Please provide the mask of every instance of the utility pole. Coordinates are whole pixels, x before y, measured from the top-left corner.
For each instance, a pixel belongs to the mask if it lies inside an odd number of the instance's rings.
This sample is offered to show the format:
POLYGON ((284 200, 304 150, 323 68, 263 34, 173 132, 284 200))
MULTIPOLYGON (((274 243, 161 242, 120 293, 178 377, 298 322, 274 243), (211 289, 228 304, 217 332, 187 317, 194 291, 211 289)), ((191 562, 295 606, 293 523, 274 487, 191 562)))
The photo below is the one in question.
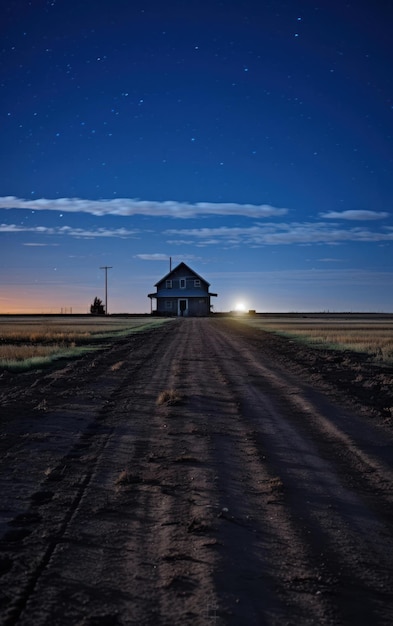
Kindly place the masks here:
POLYGON ((103 266, 99 268, 105 270, 105 315, 108 315, 108 306, 107 287, 107 271, 108 269, 112 269, 112 266, 103 266))

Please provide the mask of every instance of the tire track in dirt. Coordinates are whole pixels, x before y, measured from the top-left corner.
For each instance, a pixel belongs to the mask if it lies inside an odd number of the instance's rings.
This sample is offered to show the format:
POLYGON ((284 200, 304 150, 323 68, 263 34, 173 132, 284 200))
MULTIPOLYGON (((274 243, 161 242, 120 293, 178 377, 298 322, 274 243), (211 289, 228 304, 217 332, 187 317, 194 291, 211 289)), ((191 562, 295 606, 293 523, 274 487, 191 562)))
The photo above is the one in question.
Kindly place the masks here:
MULTIPOLYGON (((0 574, 1 578, 0 621, 5 624, 19 623, 19 618, 64 536, 90 483, 101 456, 114 432, 114 426, 106 422, 106 414, 109 408, 116 405, 116 398, 122 388, 129 385, 124 373, 112 365, 125 362, 118 360, 128 357, 128 376, 133 377, 144 359, 151 359, 162 343, 168 330, 164 327, 160 333, 156 331, 145 334, 146 340, 140 335, 127 341, 116 342, 111 348, 92 358, 83 360, 81 365, 77 362, 66 368, 68 372, 68 384, 57 374, 45 376, 40 385, 40 390, 49 400, 48 404, 51 410, 41 416, 45 422, 44 431, 62 428, 68 429, 70 417, 82 422, 76 425, 84 431, 69 432, 66 440, 60 448, 60 452, 69 444, 67 454, 61 458, 56 447, 51 450, 51 467, 46 466, 49 456, 44 457, 43 463, 38 459, 34 468, 34 481, 30 482, 21 461, 22 475, 17 478, 17 484, 13 486, 16 492, 21 486, 26 488, 27 493, 23 499, 26 508, 30 496, 30 506, 27 512, 19 514, 8 524, 10 528, 0 540, 0 574), (69 405, 69 386, 76 382, 71 412, 69 405), (46 476, 42 485, 36 482, 46 476), (130 346, 135 348, 130 359, 130 346), (62 389, 66 390, 64 403, 62 389)), ((15 408, 16 415, 12 415, 12 405, 8 400, 7 408, 11 415, 9 419, 9 430, 27 435, 29 422, 24 418, 22 425, 18 423, 19 405, 15 408)), ((22 447, 18 446, 16 461, 20 460, 22 447)), ((32 448, 38 439, 34 438, 28 443, 32 448)), ((11 455, 11 461, 14 475, 17 471, 11 455)), ((33 432, 37 427, 33 418, 31 424, 33 432)), ((31 391, 27 388, 27 405, 31 391)), ((35 623, 31 619, 27 616, 27 623, 35 623)), ((28 461, 31 455, 27 452, 28 461)))
MULTIPOLYGON (((17 616, 13 615, 9 623, 28 624, 70 624, 85 616, 86 624, 101 620, 116 624, 119 615, 127 615, 125 623, 140 624, 162 624, 165 615, 181 615, 184 623, 195 623, 204 610, 205 598, 211 596, 211 560, 205 562, 202 554, 206 540, 203 529, 195 522, 193 492, 193 457, 185 453, 188 444, 187 423, 185 429, 175 426, 171 408, 157 406, 156 401, 160 392, 175 385, 180 375, 179 361, 187 349, 188 335, 179 329, 174 341, 166 342, 160 352, 160 359, 150 349, 150 357, 141 362, 137 372, 132 368, 132 380, 125 379, 100 415, 100 426, 108 430, 104 446, 95 461, 89 483, 65 528, 56 536, 56 545, 42 567, 28 598, 17 616)), ((56 505, 47 508, 46 519, 55 514, 62 496, 58 494, 56 505)), ((81 468, 75 463, 75 478, 80 478, 81 468)), ((200 623, 207 623, 204 614, 200 623)), ((169 616, 167 624, 173 624, 169 616)))
POLYGON ((121 383, 124 361, 132 349, 136 361, 128 363, 128 370, 139 368, 139 359, 147 359, 146 348, 153 354, 167 329, 163 328, 163 332, 139 333, 124 340, 117 341, 103 350, 69 362, 64 368, 47 373, 46 370, 14 375, 6 373, 0 377, 0 489, 2 496, 0 515, 0 537, 7 528, 7 523, 24 510, 44 472, 61 472, 67 465, 61 463, 78 438, 95 423, 95 419, 99 413, 110 401, 110 397, 121 383), (38 453, 40 462, 36 462, 38 453), (7 471, 12 466, 12 472, 7 471))
MULTIPOLYGON (((319 595, 324 584, 321 569, 311 562, 306 546, 296 531, 283 503, 282 494, 284 486, 280 477, 267 462, 269 443, 260 437, 258 425, 244 418, 245 402, 238 383, 246 375, 240 349, 246 349, 233 336, 221 335, 209 325, 204 328, 203 340, 210 353, 210 375, 206 376, 206 364, 202 363, 196 379, 203 382, 203 398, 212 418, 210 426, 212 439, 211 460, 219 493, 218 529, 220 564, 216 576, 218 614, 226 624, 282 624, 291 621, 304 624, 329 623, 330 610, 319 595), (289 588, 290 583, 297 586, 300 592, 295 594, 289 588), (212 413, 212 401, 218 405, 212 413)), ((261 418, 266 410, 266 402, 257 394, 249 403, 261 418)))
MULTIPOLYGON (((330 596, 335 600, 326 604, 325 619, 334 619, 341 623, 391 623, 393 614, 388 599, 391 595, 392 571, 391 560, 393 544, 391 531, 392 501, 392 438, 353 415, 344 414, 316 392, 302 386, 284 372, 265 362, 262 355, 224 333, 217 327, 213 340, 216 344, 216 356, 233 390, 238 394, 243 419, 256 428, 260 445, 265 451, 264 460, 279 477, 282 484, 284 512, 292 527, 290 543, 308 554, 309 563, 314 565, 314 575, 289 577, 286 585, 294 589, 303 578, 303 600, 307 591, 321 596, 320 603, 330 596), (232 361, 221 357, 229 349, 237 355, 232 361), (329 451, 325 445, 321 456, 321 442, 329 434, 329 451), (334 439, 335 449, 331 444, 334 439)), ((311 623, 321 623, 321 618, 311 612, 311 623)), ((285 528, 281 520, 277 528, 285 528)), ((296 555, 297 564, 302 560, 296 555)))
MULTIPOLYGON (((79 376, 80 410, 90 412, 83 431, 31 499, 30 506, 16 522, 14 540, 3 540, 0 546, 0 622, 8 626, 56 624, 170 626, 318 624, 389 624, 393 622, 392 509, 392 435, 331 404, 329 400, 269 360, 263 352, 263 342, 250 342, 222 319, 178 319, 166 328, 145 335, 144 345, 126 342, 98 365, 96 381, 79 376), (157 405, 159 393, 173 388, 183 396, 179 403, 157 405), (103 385, 99 401, 84 394, 103 385)), ((54 414, 68 408, 53 400, 54 414)), ((51 385, 69 393, 63 381, 51 385)))

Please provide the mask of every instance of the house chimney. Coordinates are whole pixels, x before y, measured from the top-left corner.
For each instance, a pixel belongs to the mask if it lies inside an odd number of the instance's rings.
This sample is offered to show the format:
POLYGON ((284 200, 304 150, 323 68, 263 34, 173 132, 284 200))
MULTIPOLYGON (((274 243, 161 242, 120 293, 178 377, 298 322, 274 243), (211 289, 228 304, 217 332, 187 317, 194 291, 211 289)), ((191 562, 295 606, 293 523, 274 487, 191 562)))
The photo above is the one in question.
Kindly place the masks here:
POLYGON ((172 257, 170 257, 169 262, 170 260, 169 267, 170 273, 172 270, 172 257))

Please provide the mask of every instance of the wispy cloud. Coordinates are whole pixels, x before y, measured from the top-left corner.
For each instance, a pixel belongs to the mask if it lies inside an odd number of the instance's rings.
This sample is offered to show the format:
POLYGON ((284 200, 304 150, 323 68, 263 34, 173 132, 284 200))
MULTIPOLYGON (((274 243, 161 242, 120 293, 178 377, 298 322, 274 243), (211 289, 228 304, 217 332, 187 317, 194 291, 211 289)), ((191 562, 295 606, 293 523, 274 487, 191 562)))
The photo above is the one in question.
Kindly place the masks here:
POLYGON ((140 254, 134 255, 134 258, 137 258, 141 260, 150 261, 168 261, 170 257, 166 254, 157 253, 153 253, 151 254, 140 254))
POLYGON ((206 228, 196 229, 169 229, 165 231, 168 236, 179 236, 179 240, 171 239, 168 243, 175 244, 179 242, 184 243, 185 238, 191 238, 204 245, 214 245, 224 241, 229 245, 243 245, 254 246, 288 244, 313 244, 317 243, 334 244, 351 241, 355 242, 374 242, 393 241, 393 233, 391 228, 381 232, 359 227, 345 229, 339 228, 333 224, 319 223, 276 223, 258 224, 247 228, 233 227, 206 228))
MULTIPOLYGON (((23 225, 7 224, 0 224, 0 233, 19 233, 26 232, 41 235, 70 236, 77 238, 87 238, 108 237, 127 238, 135 236, 140 231, 136 230, 129 230, 124 228, 114 229, 100 228, 95 230, 89 229, 75 228, 67 226, 57 227, 45 227, 41 226, 33 227, 28 227, 23 225)), ((27 245, 38 245, 36 244, 24 244, 27 245)))
POLYGON ((310 283, 317 285, 331 283, 334 287, 339 283, 346 285, 356 284, 361 285, 382 285, 391 284, 393 280, 393 271, 375 271, 352 268, 342 269, 286 269, 280 270, 266 270, 246 271, 238 272, 234 271, 228 272, 210 272, 209 279, 213 280, 222 284, 241 283, 248 287, 252 287, 255 290, 259 285, 272 286, 280 285, 280 283, 286 284, 303 283, 305 286, 310 283))
POLYGON ((367 210, 348 210, 340 212, 332 211, 320 213, 320 217, 327 219, 336 219, 349 220, 360 221, 377 220, 384 219, 390 216, 388 212, 379 212, 367 210))
POLYGON ((288 209, 275 207, 265 204, 259 205, 249 204, 200 202, 194 204, 185 202, 171 201, 156 202, 125 198, 94 200, 74 198, 68 198, 48 199, 44 198, 31 200, 22 199, 11 196, 0 197, 0 209, 20 209, 38 211, 52 211, 76 213, 80 212, 100 216, 108 215, 117 216, 143 215, 157 217, 168 217, 185 219, 203 215, 220 215, 224 216, 237 215, 255 218, 265 218, 284 215, 288 213, 288 209))
POLYGON ((27 242, 22 244, 22 245, 28 247, 56 247, 60 244, 52 243, 39 243, 27 242))
POLYGON ((137 254, 133 257, 145 261, 167 261, 171 258, 174 263, 181 261, 187 261, 195 260, 199 258, 194 255, 184 255, 186 254, 178 255, 171 255, 160 253, 144 253, 140 254, 137 254))
MULTIPOLYGON (((255 224, 249 227, 221 227, 185 229, 165 229, 164 234, 169 238, 165 241, 169 245, 177 245, 203 247, 222 245, 229 247, 245 246, 254 247, 269 245, 300 244, 339 244, 345 242, 365 242, 388 243, 393 241, 393 228, 387 227, 380 231, 362 227, 343 228, 333 223, 318 222, 268 223, 255 224)), ((27 233, 39 236, 62 236, 83 239, 108 238, 118 238, 127 239, 142 236, 141 230, 135 229, 119 228, 115 229, 107 228, 87 229, 70 227, 65 225, 60 227, 32 226, 13 224, 0 224, 0 233, 27 233)), ((169 255, 162 253, 146 253, 135 256, 139 259, 149 261, 165 261, 169 259, 169 255)), ((27 242, 22 245, 30 246, 49 245, 43 242, 27 242)), ((183 260, 186 256, 180 255, 183 260)), ((189 259, 195 258, 192 254, 189 259)), ((175 261, 177 256, 172 256, 175 261)))

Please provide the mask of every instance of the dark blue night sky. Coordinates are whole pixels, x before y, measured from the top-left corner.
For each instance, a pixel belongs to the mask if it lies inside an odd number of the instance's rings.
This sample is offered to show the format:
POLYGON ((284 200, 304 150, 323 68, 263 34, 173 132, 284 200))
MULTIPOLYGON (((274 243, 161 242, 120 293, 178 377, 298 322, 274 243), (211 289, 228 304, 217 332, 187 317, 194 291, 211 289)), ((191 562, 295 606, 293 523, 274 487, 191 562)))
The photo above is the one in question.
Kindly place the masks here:
POLYGON ((313 310, 392 310, 393 84, 392 1, 371 2, 185 1, 92 0, 6 1, 2 3, 0 66, 1 173, 0 180, 0 311, 55 311, 72 306, 74 311, 87 311, 94 296, 103 294, 102 265, 113 265, 110 276, 111 311, 149 311, 147 294, 173 263, 184 261, 209 281, 217 294, 216 310, 228 310, 240 303, 260 311, 313 310))

